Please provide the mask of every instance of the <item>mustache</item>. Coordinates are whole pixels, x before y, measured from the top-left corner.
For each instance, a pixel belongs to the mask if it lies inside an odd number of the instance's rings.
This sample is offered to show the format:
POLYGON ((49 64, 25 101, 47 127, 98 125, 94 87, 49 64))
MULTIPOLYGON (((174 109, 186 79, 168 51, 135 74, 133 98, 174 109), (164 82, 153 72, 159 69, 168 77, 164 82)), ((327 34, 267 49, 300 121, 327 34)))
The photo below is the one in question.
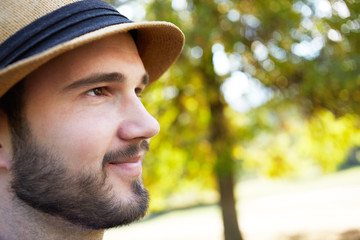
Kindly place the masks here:
POLYGON ((103 166, 104 168, 106 164, 113 161, 120 161, 118 160, 134 157, 138 155, 141 151, 145 151, 145 152, 149 151, 149 144, 146 140, 142 140, 139 144, 132 144, 128 145, 125 149, 121 149, 113 151, 108 152, 104 155, 103 160, 103 166))

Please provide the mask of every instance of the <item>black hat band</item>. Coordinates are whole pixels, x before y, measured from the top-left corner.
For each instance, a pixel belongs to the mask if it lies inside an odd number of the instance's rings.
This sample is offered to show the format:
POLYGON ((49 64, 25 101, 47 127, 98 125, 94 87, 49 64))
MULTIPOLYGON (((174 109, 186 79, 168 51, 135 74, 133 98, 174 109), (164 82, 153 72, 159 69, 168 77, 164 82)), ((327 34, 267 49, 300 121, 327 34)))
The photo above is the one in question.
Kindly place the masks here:
POLYGON ((20 30, 10 37, 0 45, 0 69, 4 68, 9 65, 15 62, 35 55, 55 46, 85 34, 108 26, 124 23, 129 23, 133 22, 122 15, 108 3, 98 0, 84 0, 67 5, 52 12, 38 19, 20 30))

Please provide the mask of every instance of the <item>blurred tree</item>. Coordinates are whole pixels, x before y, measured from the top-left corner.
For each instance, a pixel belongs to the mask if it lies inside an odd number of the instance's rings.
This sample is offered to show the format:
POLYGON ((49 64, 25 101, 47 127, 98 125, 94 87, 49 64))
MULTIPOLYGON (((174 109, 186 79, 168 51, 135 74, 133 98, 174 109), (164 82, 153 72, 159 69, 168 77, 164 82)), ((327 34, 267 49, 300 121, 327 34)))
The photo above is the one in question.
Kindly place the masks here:
MULTIPOLYGON (((218 187, 224 225, 225 239, 242 239, 237 220, 234 194, 235 172, 243 165, 265 169, 265 174, 279 177, 300 167, 299 159, 314 158, 323 168, 333 169, 329 163, 336 155, 336 163, 343 157, 346 151, 358 138, 345 137, 353 130, 358 132, 359 124, 354 114, 358 114, 360 106, 360 47, 358 43, 360 30, 360 2, 355 0, 300 0, 294 1, 280 0, 276 1, 260 0, 176 0, 152 1, 148 0, 146 20, 165 20, 177 24, 186 34, 186 44, 182 55, 170 72, 152 86, 150 93, 143 97, 150 112, 157 116, 162 128, 161 134, 152 140, 152 148, 157 149, 148 154, 144 175, 153 196, 153 209, 179 204, 175 198, 165 200, 176 188, 177 193, 191 189, 202 197, 202 190, 218 187), (341 142, 338 149, 325 154, 318 148, 335 146, 328 143, 341 142), (236 95, 233 101, 226 95, 230 92, 236 95), (294 120, 290 115, 294 114, 302 120, 294 120), (334 116, 343 118, 338 122, 334 116), (247 103, 244 108, 239 102, 247 103), (320 144, 325 135, 327 140, 320 144), (238 114, 233 109, 244 112, 238 114)), ((128 2, 117 0, 116 5, 128 2)), ((207 195, 203 195, 202 201, 206 201, 207 195)))
MULTIPOLYGON (((177 73, 172 75, 175 79, 173 84, 181 92, 175 100, 177 107, 180 111, 178 117, 172 122, 171 127, 181 131, 180 142, 175 141, 173 145, 185 153, 188 159, 203 159, 202 165, 208 164, 212 166, 212 170, 215 174, 220 196, 220 204, 222 211, 225 239, 242 239, 238 224, 234 193, 234 176, 235 166, 231 155, 232 147, 232 138, 231 131, 228 127, 225 111, 226 104, 219 90, 224 79, 216 74, 214 68, 212 47, 218 37, 212 35, 220 35, 222 31, 218 23, 221 14, 217 9, 217 3, 210 1, 205 2, 195 1, 191 2, 192 7, 187 8, 181 12, 171 11, 171 1, 154 1, 150 6, 147 16, 153 19, 164 19, 174 22, 181 27, 187 38, 188 44, 184 50, 187 51, 179 61, 177 73), (204 140, 210 147, 198 157, 193 157, 199 154, 197 147, 204 140), (202 122, 201 109, 206 109, 207 118, 202 122), (187 92, 195 87, 197 91, 187 92), (212 156, 212 159, 207 159, 207 156, 212 156)), ((168 137, 175 140, 173 135, 168 137)))

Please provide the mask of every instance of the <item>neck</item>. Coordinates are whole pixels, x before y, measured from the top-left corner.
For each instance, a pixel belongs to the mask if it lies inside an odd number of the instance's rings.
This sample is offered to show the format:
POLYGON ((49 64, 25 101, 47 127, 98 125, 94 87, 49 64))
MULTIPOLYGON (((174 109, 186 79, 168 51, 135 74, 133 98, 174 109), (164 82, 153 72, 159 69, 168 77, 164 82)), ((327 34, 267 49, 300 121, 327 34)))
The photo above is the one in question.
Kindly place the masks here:
POLYGON ((102 230, 91 230, 76 226, 58 217, 52 216, 34 209, 13 196, 12 192, 7 187, 6 189, 1 186, 0 194, 0 239, 7 240, 14 240, 21 239, 32 240, 45 239, 50 240, 61 239, 68 240, 72 239, 83 240, 102 240, 104 231, 102 230))

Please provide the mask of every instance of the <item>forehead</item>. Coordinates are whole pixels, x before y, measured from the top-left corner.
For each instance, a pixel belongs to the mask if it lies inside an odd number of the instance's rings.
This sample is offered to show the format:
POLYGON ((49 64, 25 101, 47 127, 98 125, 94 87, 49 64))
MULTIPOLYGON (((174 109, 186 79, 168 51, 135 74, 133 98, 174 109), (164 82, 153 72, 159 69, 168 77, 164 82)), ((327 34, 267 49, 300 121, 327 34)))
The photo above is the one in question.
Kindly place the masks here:
POLYGON ((97 74, 110 73, 118 72, 126 76, 130 75, 134 78, 140 78, 145 74, 145 70, 134 41, 129 33, 121 33, 88 44, 70 51, 50 61, 29 75, 26 79, 26 88, 31 88, 35 85, 37 88, 46 87, 48 91, 53 87, 57 87, 60 85, 68 84, 74 81, 97 74))

